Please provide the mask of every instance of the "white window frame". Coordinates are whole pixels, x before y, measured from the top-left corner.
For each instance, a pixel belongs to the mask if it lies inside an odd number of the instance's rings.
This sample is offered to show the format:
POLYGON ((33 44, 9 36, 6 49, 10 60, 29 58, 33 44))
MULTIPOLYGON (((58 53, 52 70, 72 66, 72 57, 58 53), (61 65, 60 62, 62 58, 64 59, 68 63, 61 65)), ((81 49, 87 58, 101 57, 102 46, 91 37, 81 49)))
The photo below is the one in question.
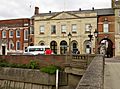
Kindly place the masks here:
POLYGON ((103 26, 103 31, 104 33, 108 33, 109 31, 109 24, 108 23, 104 23, 103 26))
POLYGON ((20 45, 20 41, 16 41, 16 50, 20 50, 20 46, 18 49, 18 42, 20 45))
POLYGON ((12 38, 13 38, 13 30, 10 30, 9 33, 9 37, 12 38), (12 31, 12 35, 11 33, 12 31))
POLYGON ((66 33, 66 25, 61 25, 61 33, 66 33))
POLYGON ((44 35, 45 30, 45 26, 43 25, 41 25, 40 28, 40 34, 43 33, 44 35))
POLYGON ((24 30, 24 40, 28 40, 28 30, 24 30))
POLYGON ((16 30, 16 37, 19 38, 20 36, 20 31, 21 30, 16 30), (19 35, 18 36, 18 31, 19 31, 19 35))
POLYGON ((51 25, 51 34, 56 34, 56 25, 51 25))
POLYGON ((87 24, 85 24, 85 32, 90 32, 90 28, 89 28, 91 24, 89 23, 87 24))
POLYGON ((6 38, 6 31, 4 29, 2 32, 2 38, 6 38))
POLYGON ((10 42, 9 45, 9 50, 12 50, 14 46, 14 44, 10 42), (12 49, 11 47, 12 44, 12 49))
POLYGON ((76 34, 77 30, 77 25, 76 24, 72 24, 72 32, 74 33, 75 32, 76 34))

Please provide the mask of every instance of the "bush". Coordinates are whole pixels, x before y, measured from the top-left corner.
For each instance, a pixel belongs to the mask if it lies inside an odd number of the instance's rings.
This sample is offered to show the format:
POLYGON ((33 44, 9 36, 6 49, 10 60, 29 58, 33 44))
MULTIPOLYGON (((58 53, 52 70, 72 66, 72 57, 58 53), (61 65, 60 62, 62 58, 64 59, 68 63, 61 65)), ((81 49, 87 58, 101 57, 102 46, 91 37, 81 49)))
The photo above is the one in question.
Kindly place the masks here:
POLYGON ((53 65, 49 65, 51 66, 47 66, 40 69, 41 71, 49 74, 55 74, 57 69, 61 70, 61 68, 57 66, 53 65))
POLYGON ((37 62, 33 60, 32 59, 28 65, 28 68, 31 69, 39 69, 39 66, 37 62))

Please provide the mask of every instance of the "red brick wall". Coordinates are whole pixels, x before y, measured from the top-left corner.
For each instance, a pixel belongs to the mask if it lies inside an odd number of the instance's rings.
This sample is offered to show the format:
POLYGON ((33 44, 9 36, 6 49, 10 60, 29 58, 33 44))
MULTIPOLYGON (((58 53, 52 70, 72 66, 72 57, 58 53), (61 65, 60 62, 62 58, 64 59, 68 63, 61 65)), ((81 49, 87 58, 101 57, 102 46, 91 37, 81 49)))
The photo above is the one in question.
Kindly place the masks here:
MULTIPOLYGON (((16 41, 19 40, 20 42, 20 47, 21 45, 20 50, 23 50, 24 48, 24 43, 28 43, 28 41, 24 42, 24 31, 25 29, 24 28, 27 27, 26 29, 28 30, 29 30, 30 20, 31 19, 25 18, 21 19, 16 19, 4 20, 0 20, 0 30, 1 28, 0 33, 0 39, 2 39, 2 30, 6 30, 6 36, 5 40, 6 38, 9 42, 10 39, 13 41, 14 45, 13 51, 14 50, 16 50, 16 41), (16 38, 16 30, 18 29, 20 29, 20 37, 21 38, 16 38), (13 30, 13 37, 14 38, 9 38, 9 31, 12 30, 13 30), (28 23, 28 26, 24 26, 25 23, 28 23), (4 29, 7 28, 9 29, 4 29), (22 28, 21 30, 20 28, 22 28)), ((8 46, 9 48, 9 45, 8 46)))
POLYGON ((27 55, 10 55, 2 56, 1 54, 0 59, 4 59, 6 61, 10 63, 25 64, 29 63, 31 59, 32 60, 36 60, 40 65, 40 66, 44 66, 53 64, 63 67, 66 59, 66 56, 64 55, 36 55, 38 56, 31 55, 25 56, 27 55))

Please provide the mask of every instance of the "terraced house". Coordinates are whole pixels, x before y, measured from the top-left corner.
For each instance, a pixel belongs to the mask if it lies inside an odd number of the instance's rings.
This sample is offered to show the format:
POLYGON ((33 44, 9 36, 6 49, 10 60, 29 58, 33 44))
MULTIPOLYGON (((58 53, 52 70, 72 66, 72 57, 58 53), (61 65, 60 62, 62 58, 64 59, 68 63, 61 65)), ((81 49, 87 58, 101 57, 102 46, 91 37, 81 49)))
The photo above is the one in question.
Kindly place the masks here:
POLYGON ((28 35, 30 23, 30 19, 26 18, 22 18, 24 19, 14 19, 4 20, 0 20, 0 55, 5 55, 9 53, 15 53, 13 52, 18 53, 22 53, 25 48, 26 47, 27 47, 29 42, 28 41, 28 35))

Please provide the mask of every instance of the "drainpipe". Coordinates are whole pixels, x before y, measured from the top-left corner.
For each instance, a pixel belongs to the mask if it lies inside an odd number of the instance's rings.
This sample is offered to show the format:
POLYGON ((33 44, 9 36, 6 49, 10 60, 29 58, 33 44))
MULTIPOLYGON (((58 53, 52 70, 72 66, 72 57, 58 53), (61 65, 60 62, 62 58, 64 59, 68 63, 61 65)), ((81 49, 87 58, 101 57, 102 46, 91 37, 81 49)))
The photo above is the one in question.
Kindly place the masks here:
POLYGON ((57 68, 56 73, 56 89, 58 89, 58 83, 59 79, 58 81, 59 77, 59 70, 57 68))

